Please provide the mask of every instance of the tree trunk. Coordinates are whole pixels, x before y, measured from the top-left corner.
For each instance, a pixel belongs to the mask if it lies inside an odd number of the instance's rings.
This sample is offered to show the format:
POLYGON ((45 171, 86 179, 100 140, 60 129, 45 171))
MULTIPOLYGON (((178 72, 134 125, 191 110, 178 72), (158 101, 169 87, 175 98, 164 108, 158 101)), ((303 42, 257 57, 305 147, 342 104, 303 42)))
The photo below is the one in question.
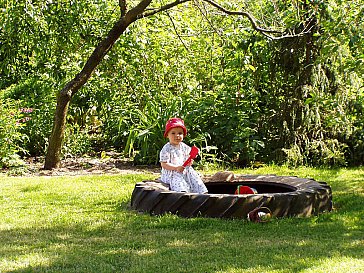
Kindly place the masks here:
POLYGON ((71 97, 69 95, 68 91, 63 89, 57 99, 57 104, 54 122, 52 133, 49 139, 49 142, 44 168, 48 170, 54 168, 58 168, 60 163, 60 154, 63 142, 66 123, 66 118, 71 97))

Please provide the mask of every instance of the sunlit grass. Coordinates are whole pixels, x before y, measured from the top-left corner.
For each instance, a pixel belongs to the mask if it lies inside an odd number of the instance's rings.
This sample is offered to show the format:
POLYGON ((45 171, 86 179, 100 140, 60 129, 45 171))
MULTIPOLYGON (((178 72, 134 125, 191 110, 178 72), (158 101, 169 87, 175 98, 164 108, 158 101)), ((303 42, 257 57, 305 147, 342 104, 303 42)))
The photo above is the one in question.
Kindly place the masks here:
POLYGON ((364 168, 348 169, 320 169, 304 168, 292 169, 284 167, 268 166, 260 169, 245 169, 234 172, 238 173, 292 175, 308 177, 327 182, 333 189, 335 211, 308 218, 296 218, 274 219, 268 224, 256 224, 241 220, 229 220, 196 218, 186 219, 171 215, 156 217, 134 212, 129 209, 130 197, 136 182, 155 177, 151 175, 108 175, 102 176, 15 178, 11 177, 0 177, 0 272, 263 272, 364 272, 364 190, 364 168))

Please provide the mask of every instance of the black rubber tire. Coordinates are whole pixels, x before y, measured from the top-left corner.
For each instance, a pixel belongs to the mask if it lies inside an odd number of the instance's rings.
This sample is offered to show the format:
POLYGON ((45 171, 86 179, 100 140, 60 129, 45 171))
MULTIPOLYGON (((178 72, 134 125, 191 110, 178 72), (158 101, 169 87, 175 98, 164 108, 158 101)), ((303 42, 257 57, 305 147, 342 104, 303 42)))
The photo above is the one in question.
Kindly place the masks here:
POLYGON ((170 213, 185 217, 242 218, 246 218, 248 213, 259 206, 268 207, 271 211, 273 217, 290 217, 295 216, 304 217, 314 215, 332 210, 332 194, 331 187, 324 182, 318 182, 313 179, 301 178, 289 176, 261 175, 242 175, 229 182, 223 181, 211 181, 204 179, 205 184, 209 190, 209 194, 185 193, 170 191, 165 184, 155 181, 144 181, 136 184, 131 199, 131 208, 138 211, 147 212, 153 215, 158 215, 170 213), (258 188, 258 194, 235 195, 233 189, 242 184, 252 187, 258 188))

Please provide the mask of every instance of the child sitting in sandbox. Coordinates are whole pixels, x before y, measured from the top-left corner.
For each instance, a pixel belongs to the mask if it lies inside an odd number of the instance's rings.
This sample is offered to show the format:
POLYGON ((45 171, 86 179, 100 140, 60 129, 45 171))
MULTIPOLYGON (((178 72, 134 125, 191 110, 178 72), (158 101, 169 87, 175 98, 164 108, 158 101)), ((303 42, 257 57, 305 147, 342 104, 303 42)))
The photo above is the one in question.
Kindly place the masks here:
POLYGON ((208 191, 199 175, 192 167, 193 161, 190 157, 191 147, 184 143, 183 140, 188 133, 183 120, 179 118, 172 118, 167 121, 165 128, 164 137, 168 138, 169 142, 165 144, 160 153, 160 161, 162 169, 161 174, 161 181, 169 185, 172 191, 198 193, 207 193, 208 191))

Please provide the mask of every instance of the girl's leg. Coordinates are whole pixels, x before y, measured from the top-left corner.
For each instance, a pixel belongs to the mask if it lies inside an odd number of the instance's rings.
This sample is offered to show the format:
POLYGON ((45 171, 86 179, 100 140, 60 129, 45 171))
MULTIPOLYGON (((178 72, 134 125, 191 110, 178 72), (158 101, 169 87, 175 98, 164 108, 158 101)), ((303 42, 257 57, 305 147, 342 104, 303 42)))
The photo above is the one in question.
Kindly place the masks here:
POLYGON ((192 167, 188 167, 187 170, 186 174, 187 178, 186 179, 189 184, 191 191, 191 192, 198 193, 208 193, 208 191, 205 185, 199 175, 192 167))
POLYGON ((170 188, 172 191, 183 192, 191 192, 191 190, 190 186, 186 181, 184 178, 183 174, 176 172, 174 172, 172 176, 172 180, 170 182, 170 188))

